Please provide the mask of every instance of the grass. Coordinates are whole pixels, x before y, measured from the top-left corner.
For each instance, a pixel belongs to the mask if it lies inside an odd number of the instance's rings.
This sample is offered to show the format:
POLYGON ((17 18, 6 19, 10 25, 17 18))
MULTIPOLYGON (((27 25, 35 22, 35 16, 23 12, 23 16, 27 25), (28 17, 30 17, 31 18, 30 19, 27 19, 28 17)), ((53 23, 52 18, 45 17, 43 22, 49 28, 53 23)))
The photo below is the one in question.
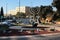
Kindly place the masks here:
POLYGON ((41 23, 41 25, 52 25, 54 24, 45 23, 41 23))

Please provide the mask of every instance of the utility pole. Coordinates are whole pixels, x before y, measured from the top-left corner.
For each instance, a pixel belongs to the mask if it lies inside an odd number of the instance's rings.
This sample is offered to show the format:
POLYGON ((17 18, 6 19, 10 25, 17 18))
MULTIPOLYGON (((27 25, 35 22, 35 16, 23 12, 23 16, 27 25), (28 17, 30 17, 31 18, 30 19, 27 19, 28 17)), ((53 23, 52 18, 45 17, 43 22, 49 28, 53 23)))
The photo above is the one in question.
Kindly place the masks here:
POLYGON ((19 1, 19 13, 20 11, 20 0, 19 1))
POLYGON ((7 16, 7 2, 6 4, 6 18, 7 16))
MULTIPOLYGON (((19 11, 18 11, 20 14, 20 0, 19 1, 19 11)), ((18 18, 19 20, 19 17, 18 18)))

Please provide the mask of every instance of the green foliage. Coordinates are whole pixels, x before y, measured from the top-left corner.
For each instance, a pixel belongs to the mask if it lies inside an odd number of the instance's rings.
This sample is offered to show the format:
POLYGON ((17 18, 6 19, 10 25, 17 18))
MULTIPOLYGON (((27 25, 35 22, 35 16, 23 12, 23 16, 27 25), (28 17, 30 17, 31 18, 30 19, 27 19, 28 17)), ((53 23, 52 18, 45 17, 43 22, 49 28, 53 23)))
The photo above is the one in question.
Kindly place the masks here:
POLYGON ((0 19, 3 19, 4 17, 3 7, 1 7, 0 15, 0 19))
POLYGON ((52 6, 41 6, 40 9, 40 15, 44 16, 44 17, 49 13, 53 12, 53 10, 52 6))
POLYGON ((59 18, 55 21, 60 21, 60 18, 59 18))
POLYGON ((5 30, 9 29, 9 26, 5 24, 1 24, 0 26, 0 30, 5 30))
POLYGON ((55 29, 50 29, 50 31, 55 31, 55 29))
POLYGON ((60 0, 53 0, 53 1, 52 5, 57 8, 59 8, 60 6, 60 0))
POLYGON ((1 7, 1 14, 0 15, 3 16, 4 16, 3 7, 1 7))
POLYGON ((18 12, 17 11, 16 17, 21 18, 25 18, 26 16, 26 14, 21 12, 22 13, 18 12))
POLYGON ((57 12, 59 15, 60 17, 60 0, 53 0, 53 1, 52 5, 57 8, 57 12))
POLYGON ((53 15, 53 10, 52 6, 48 5, 50 6, 42 6, 40 7, 40 11, 38 15, 40 16, 40 21, 41 21, 43 17, 45 21, 47 17, 48 16, 52 17, 49 15, 53 15))

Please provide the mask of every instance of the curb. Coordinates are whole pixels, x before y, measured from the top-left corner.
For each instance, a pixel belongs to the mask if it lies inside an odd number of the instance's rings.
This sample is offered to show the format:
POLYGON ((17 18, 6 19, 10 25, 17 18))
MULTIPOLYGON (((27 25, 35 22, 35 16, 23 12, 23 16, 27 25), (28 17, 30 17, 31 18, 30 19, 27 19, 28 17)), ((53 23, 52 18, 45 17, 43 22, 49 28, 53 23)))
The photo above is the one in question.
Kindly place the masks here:
POLYGON ((60 35, 60 33, 52 33, 50 34, 41 34, 41 36, 49 36, 56 35, 60 35))

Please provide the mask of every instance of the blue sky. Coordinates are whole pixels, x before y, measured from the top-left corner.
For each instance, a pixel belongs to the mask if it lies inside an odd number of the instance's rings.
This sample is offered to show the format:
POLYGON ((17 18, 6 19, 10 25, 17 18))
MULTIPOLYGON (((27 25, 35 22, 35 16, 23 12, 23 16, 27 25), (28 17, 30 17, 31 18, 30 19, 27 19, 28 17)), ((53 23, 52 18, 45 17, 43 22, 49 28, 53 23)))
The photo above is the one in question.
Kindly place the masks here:
MULTIPOLYGON (((36 6, 47 5, 51 5, 51 4, 53 0, 20 0, 20 6, 36 6)), ((8 11, 14 9, 19 6, 19 0, 0 0, 0 7, 3 6, 4 10, 5 13, 6 11, 6 3, 7 5, 7 9, 8 11)))

